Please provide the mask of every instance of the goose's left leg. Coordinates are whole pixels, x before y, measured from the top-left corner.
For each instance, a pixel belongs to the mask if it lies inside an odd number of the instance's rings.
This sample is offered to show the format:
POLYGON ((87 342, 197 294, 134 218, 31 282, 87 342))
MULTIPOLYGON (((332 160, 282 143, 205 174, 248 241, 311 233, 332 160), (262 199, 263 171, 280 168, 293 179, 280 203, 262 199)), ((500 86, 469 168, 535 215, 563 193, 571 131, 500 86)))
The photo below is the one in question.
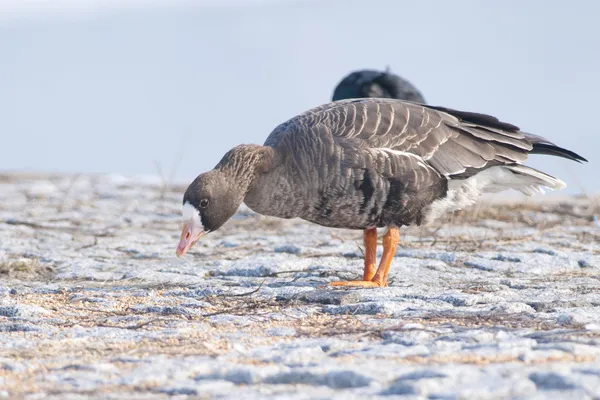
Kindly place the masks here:
POLYGON ((371 281, 376 272, 376 261, 377 239, 377 229, 375 228, 365 229, 363 234, 365 251, 364 249, 364 266, 363 281, 371 281))
MULTIPOLYGON (((387 279, 392 260, 393 260, 399 240, 399 228, 394 226, 395 227, 389 227, 383 238, 383 254, 378 268, 374 275, 369 280, 367 265, 372 253, 368 250, 371 250, 367 244, 367 231, 365 231, 365 267, 364 280, 360 281, 347 281, 331 282, 330 286, 342 286, 365 287, 378 287, 387 286, 387 279)), ((375 235, 375 245, 371 248, 376 250, 376 232, 375 235)), ((373 264, 375 257, 373 254, 373 264)))
POLYGON ((387 286, 387 280, 392 261, 395 255, 400 236, 399 232, 399 228, 395 226, 391 226, 383 237, 383 252, 379 267, 375 275, 371 281, 380 283, 380 286, 387 286))

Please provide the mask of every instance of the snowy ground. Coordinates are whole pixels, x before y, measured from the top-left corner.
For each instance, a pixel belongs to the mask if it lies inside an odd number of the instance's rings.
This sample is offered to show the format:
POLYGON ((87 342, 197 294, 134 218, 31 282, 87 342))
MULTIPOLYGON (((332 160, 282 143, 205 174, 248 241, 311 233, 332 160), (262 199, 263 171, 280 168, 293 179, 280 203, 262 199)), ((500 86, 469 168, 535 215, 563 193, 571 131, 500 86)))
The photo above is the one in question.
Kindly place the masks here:
POLYGON ((177 260, 175 250, 180 232, 180 204, 183 188, 114 176, 47 177, 0 174, 0 397, 146 399, 169 397, 268 398, 407 398, 592 398, 600 395, 600 227, 593 217, 599 201, 581 198, 505 204, 496 208, 485 206, 449 217, 443 224, 426 229, 405 229, 390 275, 390 287, 379 289, 333 289, 325 286, 329 281, 358 278, 362 270, 360 232, 333 230, 299 221, 280 220, 259 216, 243 208, 224 228, 202 239, 186 257, 177 260))

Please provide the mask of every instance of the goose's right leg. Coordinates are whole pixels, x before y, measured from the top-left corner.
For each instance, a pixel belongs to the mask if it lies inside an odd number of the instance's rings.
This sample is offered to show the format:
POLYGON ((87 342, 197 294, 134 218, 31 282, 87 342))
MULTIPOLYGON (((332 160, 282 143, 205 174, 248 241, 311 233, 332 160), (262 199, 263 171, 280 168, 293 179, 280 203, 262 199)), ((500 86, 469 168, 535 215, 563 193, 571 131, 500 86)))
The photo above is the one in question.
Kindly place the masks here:
POLYGON ((364 236, 365 240, 365 263, 364 280, 360 281, 350 281, 330 282, 331 286, 369 287, 380 287, 387 286, 387 279, 392 260, 395 254, 397 245, 399 241, 399 228, 395 226, 390 226, 383 239, 383 245, 384 249, 381 261, 375 273, 373 274, 376 255, 377 234, 375 229, 371 230, 365 230, 364 236))
POLYGON ((368 286, 366 287, 378 286, 372 282, 372 280, 376 273, 376 260, 377 238, 377 232, 376 228, 371 228, 369 229, 365 229, 363 233, 364 245, 364 268, 363 279, 362 281, 334 282, 330 283, 331 286, 368 286))

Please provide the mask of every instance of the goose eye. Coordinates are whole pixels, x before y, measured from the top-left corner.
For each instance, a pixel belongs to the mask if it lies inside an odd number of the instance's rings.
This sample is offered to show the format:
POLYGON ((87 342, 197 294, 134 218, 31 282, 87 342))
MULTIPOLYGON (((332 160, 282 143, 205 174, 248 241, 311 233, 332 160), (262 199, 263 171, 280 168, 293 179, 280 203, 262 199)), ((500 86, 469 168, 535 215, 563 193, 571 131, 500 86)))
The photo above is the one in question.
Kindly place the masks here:
POLYGON ((200 207, 203 208, 207 207, 209 203, 209 200, 207 199, 202 199, 199 204, 200 204, 200 207))

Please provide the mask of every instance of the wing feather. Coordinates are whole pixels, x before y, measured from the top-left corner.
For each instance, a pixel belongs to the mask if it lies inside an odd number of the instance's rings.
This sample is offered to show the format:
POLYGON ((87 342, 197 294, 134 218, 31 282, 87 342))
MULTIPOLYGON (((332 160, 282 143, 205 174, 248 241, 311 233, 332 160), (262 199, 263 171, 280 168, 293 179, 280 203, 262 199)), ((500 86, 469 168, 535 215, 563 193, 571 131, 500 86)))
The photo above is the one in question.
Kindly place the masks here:
MULTIPOLYGON (((405 158, 406 152, 415 155, 440 174, 449 177, 471 175, 477 171, 497 165, 522 163, 530 152, 549 152, 545 146, 551 146, 554 153, 571 155, 568 151, 557 147, 544 138, 521 132, 517 126, 503 122, 489 115, 459 111, 446 108, 423 105, 395 99, 380 99, 370 98, 345 100, 322 105, 293 118, 277 127, 266 140, 265 145, 276 147, 287 134, 298 140, 301 135, 311 135, 317 125, 325 125, 334 139, 346 139, 355 142, 354 151, 366 152, 370 149, 387 149, 396 151, 383 158, 405 158)), ((397 170, 381 158, 381 154, 371 154, 368 158, 385 174, 397 170)), ((397 162, 410 169, 413 164, 397 162)), ((291 146, 288 150, 293 151, 293 141, 287 141, 291 146)), ((346 162, 350 160, 349 155, 345 155, 346 162)))

